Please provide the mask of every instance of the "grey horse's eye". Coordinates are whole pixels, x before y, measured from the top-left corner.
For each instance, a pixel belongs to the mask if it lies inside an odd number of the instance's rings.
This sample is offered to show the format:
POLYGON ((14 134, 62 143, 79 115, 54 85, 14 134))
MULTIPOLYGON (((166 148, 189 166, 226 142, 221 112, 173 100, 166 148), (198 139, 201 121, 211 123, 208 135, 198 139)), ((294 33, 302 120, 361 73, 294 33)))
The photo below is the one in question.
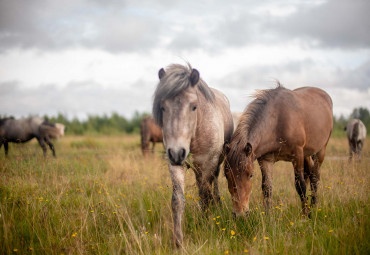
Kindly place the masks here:
POLYGON ((166 110, 164 109, 166 108, 162 107, 159 109, 163 112, 166 110))

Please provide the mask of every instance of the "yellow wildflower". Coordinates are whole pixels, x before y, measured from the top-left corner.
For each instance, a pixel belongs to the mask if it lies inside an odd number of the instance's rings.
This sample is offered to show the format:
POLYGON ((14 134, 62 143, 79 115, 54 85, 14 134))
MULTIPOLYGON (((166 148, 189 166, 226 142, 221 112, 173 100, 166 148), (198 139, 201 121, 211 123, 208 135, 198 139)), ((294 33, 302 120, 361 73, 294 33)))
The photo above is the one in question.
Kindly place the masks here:
POLYGON ((270 238, 268 237, 264 237, 265 240, 268 240, 270 238))
POLYGON ((232 232, 230 232, 232 236, 233 236, 237 233, 233 230, 230 231, 232 232))

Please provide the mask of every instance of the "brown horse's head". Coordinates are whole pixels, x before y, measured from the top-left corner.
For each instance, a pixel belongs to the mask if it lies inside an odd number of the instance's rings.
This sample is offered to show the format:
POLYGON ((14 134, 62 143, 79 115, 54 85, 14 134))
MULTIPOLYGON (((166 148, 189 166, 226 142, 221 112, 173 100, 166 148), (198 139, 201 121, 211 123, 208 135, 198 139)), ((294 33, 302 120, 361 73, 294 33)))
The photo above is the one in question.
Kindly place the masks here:
POLYGON ((166 71, 162 68, 158 73, 160 81, 154 96, 153 111, 153 115, 156 122, 162 129, 163 133, 163 138, 168 158, 172 165, 182 165, 190 151, 190 143, 195 134, 196 128, 199 103, 198 97, 199 91, 212 101, 214 97, 213 93, 209 89, 207 85, 199 78, 199 73, 196 69, 192 69, 190 65, 187 67, 180 65, 170 65, 166 71))
POLYGON ((250 143, 245 146, 240 146, 240 142, 234 143, 232 142, 226 146, 226 151, 227 155, 225 165, 225 174, 227 179, 229 191, 232 197, 233 205, 233 213, 237 216, 245 215, 244 214, 249 211, 249 200, 252 188, 253 164, 252 147, 250 143))

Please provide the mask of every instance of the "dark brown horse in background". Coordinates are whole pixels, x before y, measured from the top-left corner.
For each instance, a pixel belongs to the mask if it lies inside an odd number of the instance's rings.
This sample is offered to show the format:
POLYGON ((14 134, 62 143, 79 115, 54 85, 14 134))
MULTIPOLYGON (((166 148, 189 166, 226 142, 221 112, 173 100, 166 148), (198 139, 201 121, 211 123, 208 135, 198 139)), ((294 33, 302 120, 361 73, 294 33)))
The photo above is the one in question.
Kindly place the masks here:
POLYGON ((36 138, 42 148, 44 156, 46 156, 47 149, 46 144, 48 145, 53 153, 53 156, 55 156, 55 151, 54 146, 51 141, 52 138, 57 138, 64 135, 64 125, 57 123, 52 123, 39 117, 34 116, 34 117, 19 119, 8 118, 0 119, 0 149, 2 145, 4 145, 5 151, 5 155, 8 155, 8 142, 17 143, 24 143, 34 138, 36 138))
POLYGON ((281 160, 293 162, 295 178, 295 186, 301 200, 304 214, 309 214, 306 193, 306 186, 310 180, 312 200, 312 206, 316 203, 317 188, 320 177, 320 167, 324 159, 326 147, 333 127, 332 101, 329 95, 321 89, 310 87, 299 88, 292 91, 283 87, 279 83, 277 88, 268 90, 262 90, 257 93, 254 100, 247 108, 240 119, 238 126, 232 137, 230 144, 226 146, 227 154, 227 160, 225 164, 225 172, 233 202, 233 212, 237 215, 242 215, 249 210, 249 199, 252 187, 253 161, 258 161, 262 174, 262 189, 264 197, 264 206, 268 212, 272 192, 272 167, 275 162, 281 160))
POLYGON ((154 152, 155 144, 159 142, 162 143, 163 141, 162 131, 160 127, 156 125, 153 118, 149 116, 145 116, 142 120, 140 124, 141 144, 141 146, 142 152, 144 156, 148 155, 149 152, 153 153, 154 152), (152 144, 152 149, 148 148, 150 147, 150 141, 152 144))

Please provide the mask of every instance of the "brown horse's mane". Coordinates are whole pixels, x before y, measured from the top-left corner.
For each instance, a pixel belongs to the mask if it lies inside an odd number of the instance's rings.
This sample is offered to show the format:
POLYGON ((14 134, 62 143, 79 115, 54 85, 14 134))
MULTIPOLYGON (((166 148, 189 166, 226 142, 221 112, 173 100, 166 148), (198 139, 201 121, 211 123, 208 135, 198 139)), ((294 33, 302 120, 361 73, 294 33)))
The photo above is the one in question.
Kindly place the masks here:
MULTIPOLYGON (((166 74, 160 81, 154 94, 153 111, 153 116, 156 124, 162 127, 162 118, 161 103, 167 99, 175 97, 191 86, 190 77, 192 70, 191 66, 188 62, 187 67, 179 64, 173 64, 169 65, 166 69, 166 74)), ((204 81, 200 77, 198 84, 196 85, 198 90, 203 94, 207 101, 213 103, 215 99, 215 95, 204 81)))
POLYGON ((277 85, 274 89, 261 90, 257 90, 255 94, 253 95, 254 99, 248 106, 240 118, 239 123, 235 131, 232 136, 231 141, 229 145, 229 164, 236 165, 242 163, 245 159, 243 151, 246 147, 251 134, 255 128, 260 125, 260 123, 264 118, 265 111, 266 107, 271 100, 273 98, 279 93, 283 90, 287 90, 279 83, 281 82, 277 81, 277 85))

